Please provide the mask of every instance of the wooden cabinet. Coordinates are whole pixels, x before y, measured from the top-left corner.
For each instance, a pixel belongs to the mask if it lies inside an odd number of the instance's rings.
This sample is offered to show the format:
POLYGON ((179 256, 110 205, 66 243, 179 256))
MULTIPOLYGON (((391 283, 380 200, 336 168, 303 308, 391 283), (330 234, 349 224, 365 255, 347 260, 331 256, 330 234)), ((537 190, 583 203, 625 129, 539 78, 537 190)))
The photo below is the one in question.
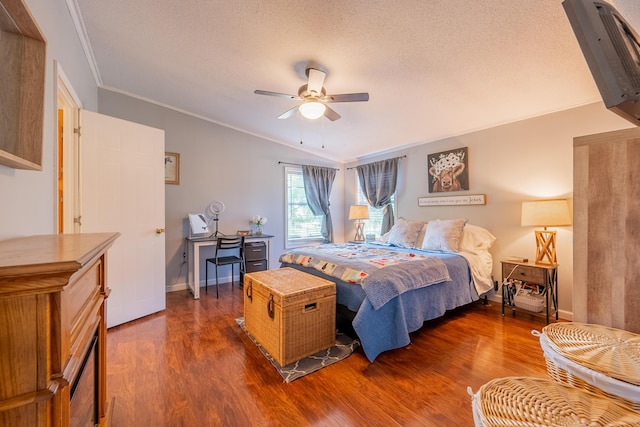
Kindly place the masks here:
POLYGON ((542 286, 544 294, 545 312, 546 323, 548 324, 550 314, 555 314, 556 321, 558 318, 558 305, 557 272, 558 268, 557 264, 551 265, 538 264, 531 262, 501 261, 502 267, 502 313, 504 316, 505 306, 510 306, 515 313, 516 308, 516 304, 514 304, 514 292, 515 282, 542 286))
POLYGON ((91 399, 97 418, 94 424, 104 424, 107 418, 105 301, 109 293, 106 281, 106 252, 120 234, 116 233, 33 236, 0 241, 0 426, 68 426, 75 415, 71 409, 72 389, 79 381, 85 372, 83 364, 89 355, 95 362, 95 372, 91 373, 96 392, 91 391, 91 399))

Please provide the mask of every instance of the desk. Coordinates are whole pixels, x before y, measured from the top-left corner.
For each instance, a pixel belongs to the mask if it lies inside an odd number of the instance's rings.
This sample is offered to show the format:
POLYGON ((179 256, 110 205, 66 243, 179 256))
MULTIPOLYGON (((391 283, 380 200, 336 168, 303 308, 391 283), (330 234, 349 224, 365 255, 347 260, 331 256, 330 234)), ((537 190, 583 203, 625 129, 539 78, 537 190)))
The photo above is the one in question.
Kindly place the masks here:
MULTIPOLYGON (((187 250, 188 268, 187 275, 187 285, 192 293, 194 299, 199 299, 200 297, 200 256, 200 249, 203 247, 215 247, 217 240, 216 236, 205 238, 187 238, 188 247, 187 250)), ((270 240, 275 236, 263 234, 264 235, 252 235, 244 236, 246 242, 253 241, 265 241, 267 250, 267 268, 269 267, 270 253, 270 240)), ((222 237, 238 237, 234 235, 224 236, 222 237)))

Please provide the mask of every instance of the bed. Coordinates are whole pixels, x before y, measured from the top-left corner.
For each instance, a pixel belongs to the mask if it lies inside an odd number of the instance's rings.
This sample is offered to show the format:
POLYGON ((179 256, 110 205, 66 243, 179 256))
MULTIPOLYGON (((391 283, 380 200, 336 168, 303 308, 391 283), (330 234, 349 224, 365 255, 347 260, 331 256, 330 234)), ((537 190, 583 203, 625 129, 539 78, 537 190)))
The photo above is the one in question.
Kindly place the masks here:
POLYGON ((464 220, 411 221, 400 219, 381 240, 369 243, 328 244, 296 249, 283 254, 280 258, 281 267, 291 267, 336 282, 338 310, 345 309, 352 314, 352 325, 360 340, 366 356, 372 363, 381 352, 406 346, 410 343, 410 333, 419 329, 425 321, 440 317, 447 311, 476 301, 493 288, 492 272, 492 259, 489 250, 496 238, 484 228, 469 224, 464 220))

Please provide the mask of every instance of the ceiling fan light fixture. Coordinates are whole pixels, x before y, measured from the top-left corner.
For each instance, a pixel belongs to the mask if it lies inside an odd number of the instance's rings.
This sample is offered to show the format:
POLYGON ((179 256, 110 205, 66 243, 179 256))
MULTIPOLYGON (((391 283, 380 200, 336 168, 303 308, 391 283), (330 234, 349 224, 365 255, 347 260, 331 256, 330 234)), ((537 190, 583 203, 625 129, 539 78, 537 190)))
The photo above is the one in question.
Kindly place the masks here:
POLYGON ((310 119, 317 119, 321 117, 326 111, 326 107, 323 103, 316 101, 309 101, 305 102, 299 106, 299 110, 304 117, 310 119))

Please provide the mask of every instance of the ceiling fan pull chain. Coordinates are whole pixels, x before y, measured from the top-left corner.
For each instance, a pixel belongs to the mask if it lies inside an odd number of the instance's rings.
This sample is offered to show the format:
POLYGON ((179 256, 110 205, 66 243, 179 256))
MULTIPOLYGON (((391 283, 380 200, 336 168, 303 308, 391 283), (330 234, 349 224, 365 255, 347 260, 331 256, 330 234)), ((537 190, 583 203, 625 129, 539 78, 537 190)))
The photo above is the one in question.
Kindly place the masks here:
POLYGON ((303 143, 302 134, 302 128, 301 124, 302 122, 302 118, 299 114, 298 119, 298 129, 299 133, 300 145, 304 144, 303 143))

